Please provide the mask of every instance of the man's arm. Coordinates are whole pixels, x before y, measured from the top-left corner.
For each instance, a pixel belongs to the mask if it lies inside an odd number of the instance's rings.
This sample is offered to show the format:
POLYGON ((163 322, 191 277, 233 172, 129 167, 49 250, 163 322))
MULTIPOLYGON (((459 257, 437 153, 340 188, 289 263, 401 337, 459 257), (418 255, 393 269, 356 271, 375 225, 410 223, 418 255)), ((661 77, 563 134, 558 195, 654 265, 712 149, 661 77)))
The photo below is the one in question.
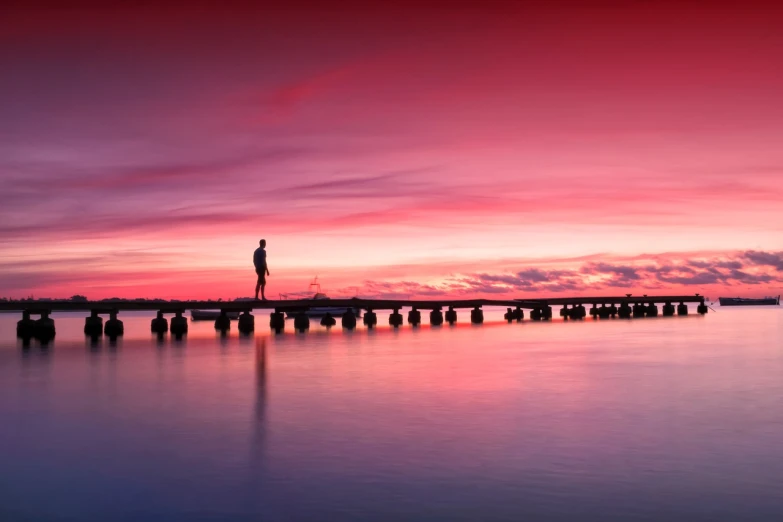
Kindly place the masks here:
POLYGON ((265 267, 266 275, 269 276, 270 276, 269 269, 268 270, 268 265, 269 264, 265 263, 265 267))

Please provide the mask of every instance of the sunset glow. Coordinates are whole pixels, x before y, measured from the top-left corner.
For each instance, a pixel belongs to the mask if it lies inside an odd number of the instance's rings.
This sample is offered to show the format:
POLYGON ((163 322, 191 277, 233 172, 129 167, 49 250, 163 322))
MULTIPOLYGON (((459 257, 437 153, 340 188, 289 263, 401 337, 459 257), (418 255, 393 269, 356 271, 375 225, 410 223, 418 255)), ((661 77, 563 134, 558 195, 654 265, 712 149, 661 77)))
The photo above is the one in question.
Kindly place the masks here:
POLYGON ((251 295, 255 280, 251 258, 260 237, 268 240, 269 294, 304 292, 316 274, 330 295, 404 296, 668 293, 779 295, 783 276, 783 8, 765 3, 682 7, 673 1, 586 8, 554 2, 514 8, 489 2, 496 7, 450 9, 391 3, 372 8, 345 3, 329 9, 166 7, 11 8, 0 20, 0 297, 44 296, 226 298, 251 295))

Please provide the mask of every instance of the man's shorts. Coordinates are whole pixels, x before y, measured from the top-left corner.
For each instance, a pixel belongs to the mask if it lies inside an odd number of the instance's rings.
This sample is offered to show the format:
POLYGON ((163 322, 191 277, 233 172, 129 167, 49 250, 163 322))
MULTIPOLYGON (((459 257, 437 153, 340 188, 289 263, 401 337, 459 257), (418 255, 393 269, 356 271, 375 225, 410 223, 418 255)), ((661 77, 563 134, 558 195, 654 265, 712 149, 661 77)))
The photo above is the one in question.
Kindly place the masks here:
POLYGON ((256 271, 258 278, 258 282, 261 284, 265 284, 266 280, 265 279, 265 270, 261 269, 256 269, 256 271))

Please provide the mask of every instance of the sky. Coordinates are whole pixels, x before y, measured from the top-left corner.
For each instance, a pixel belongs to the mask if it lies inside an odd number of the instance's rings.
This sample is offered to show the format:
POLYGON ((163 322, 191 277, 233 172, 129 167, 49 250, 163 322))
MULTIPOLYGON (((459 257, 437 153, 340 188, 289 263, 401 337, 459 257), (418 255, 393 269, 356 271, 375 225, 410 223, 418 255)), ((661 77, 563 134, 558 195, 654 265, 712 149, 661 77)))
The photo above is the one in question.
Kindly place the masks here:
POLYGON ((783 262, 783 7, 761 2, 460 2, 333 2, 327 7, 313 3, 126 2, 116 9, 95 2, 13 4, 0 17, 0 296, 229 298, 252 295, 255 284, 252 256, 260 238, 268 240, 269 297, 302 295, 315 275, 329 295, 375 297, 623 295, 628 292, 755 296, 782 293, 783 262))

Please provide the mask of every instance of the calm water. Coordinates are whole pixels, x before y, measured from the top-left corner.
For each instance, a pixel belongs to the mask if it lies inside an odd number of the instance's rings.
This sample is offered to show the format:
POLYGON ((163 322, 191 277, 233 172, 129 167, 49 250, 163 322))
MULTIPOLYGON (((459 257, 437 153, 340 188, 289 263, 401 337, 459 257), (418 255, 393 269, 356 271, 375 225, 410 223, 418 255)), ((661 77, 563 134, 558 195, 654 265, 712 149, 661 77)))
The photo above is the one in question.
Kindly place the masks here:
POLYGON ((260 329, 255 337, 218 339, 209 323, 194 325, 186 342, 157 341, 148 336, 149 316, 124 314, 127 337, 116 344, 91 345, 82 338, 83 314, 56 314, 58 337, 48 349, 23 349, 13 340, 16 315, 0 315, 0 520, 185 520, 342 521, 457 520, 783 520, 783 308, 721 309, 702 317, 511 324, 390 330, 296 334, 268 335, 266 315, 257 314, 260 329))

